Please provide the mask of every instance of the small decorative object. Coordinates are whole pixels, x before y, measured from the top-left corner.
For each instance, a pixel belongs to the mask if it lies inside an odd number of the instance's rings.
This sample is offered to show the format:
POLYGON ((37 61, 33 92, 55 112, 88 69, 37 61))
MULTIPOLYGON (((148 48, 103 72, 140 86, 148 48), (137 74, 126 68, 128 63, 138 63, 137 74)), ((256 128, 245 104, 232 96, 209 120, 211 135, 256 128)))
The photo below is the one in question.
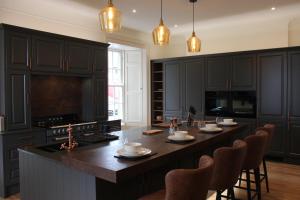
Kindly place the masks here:
POLYGON ((173 120, 174 119, 170 120, 170 124, 169 133, 171 135, 173 135, 175 131, 174 128, 173 120))
POLYGON ((194 120, 194 116, 196 113, 196 111, 194 107, 192 106, 190 106, 188 115, 187 120, 187 125, 190 126, 193 124, 194 120))
POLYGON ((62 144, 60 148, 60 149, 64 149, 68 151, 71 151, 75 149, 78 145, 78 144, 75 140, 72 135, 72 128, 70 123, 69 126, 67 130, 68 134, 68 142, 62 144))
POLYGON ((162 116, 161 115, 157 115, 159 116, 156 116, 156 120, 161 121, 162 120, 162 116))
POLYGON ((5 120, 4 121, 4 116, 1 116, 0 114, 0 132, 1 132, 5 130, 4 122, 5 120))

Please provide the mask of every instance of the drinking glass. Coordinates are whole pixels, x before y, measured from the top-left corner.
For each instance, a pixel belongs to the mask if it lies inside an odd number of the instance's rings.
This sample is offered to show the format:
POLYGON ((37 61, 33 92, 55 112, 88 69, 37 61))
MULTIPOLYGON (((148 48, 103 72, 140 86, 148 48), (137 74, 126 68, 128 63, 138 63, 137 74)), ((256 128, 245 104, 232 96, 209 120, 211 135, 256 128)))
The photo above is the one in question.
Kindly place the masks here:
POLYGON ((200 129, 201 128, 205 128, 205 121, 201 120, 199 120, 198 123, 198 128, 200 129))
POLYGON ((221 117, 216 117, 216 124, 222 123, 223 122, 223 118, 221 117))

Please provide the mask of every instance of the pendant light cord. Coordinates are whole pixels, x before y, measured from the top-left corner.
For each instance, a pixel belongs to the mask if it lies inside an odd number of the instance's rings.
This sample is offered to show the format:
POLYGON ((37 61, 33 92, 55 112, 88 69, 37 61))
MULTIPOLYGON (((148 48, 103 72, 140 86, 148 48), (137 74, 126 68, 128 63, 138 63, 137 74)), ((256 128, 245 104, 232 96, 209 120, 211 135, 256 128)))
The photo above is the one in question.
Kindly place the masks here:
POLYGON ((194 8, 195 2, 193 0, 193 33, 194 31, 194 8))
POLYGON ((162 5, 162 0, 161 1, 161 20, 162 18, 162 9, 163 3, 162 5))

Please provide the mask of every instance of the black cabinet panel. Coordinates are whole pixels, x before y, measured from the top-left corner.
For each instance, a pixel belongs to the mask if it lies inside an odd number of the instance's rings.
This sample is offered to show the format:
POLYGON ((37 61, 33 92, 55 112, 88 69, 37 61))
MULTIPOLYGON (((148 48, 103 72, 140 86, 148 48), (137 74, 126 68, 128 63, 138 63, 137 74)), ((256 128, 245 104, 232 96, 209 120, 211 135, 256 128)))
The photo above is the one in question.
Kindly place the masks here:
POLYGON ((56 39, 52 37, 33 36, 35 37, 32 38, 33 46, 32 71, 45 72, 62 72, 63 70, 64 50, 64 41, 60 39, 56 39))
POLYGON ((95 80, 95 115, 97 120, 107 120, 108 116, 108 87, 107 78, 98 78, 98 76, 95 80))
POLYGON ((107 48, 99 47, 95 47, 94 50, 94 61, 93 66, 94 64, 94 70, 97 75, 102 75, 107 76, 108 60, 108 53, 107 48))
POLYGON ((197 119, 202 119, 203 117, 204 111, 203 106, 204 108, 204 64, 203 60, 194 60, 196 61, 192 61, 184 62, 184 68, 185 72, 183 93, 183 97, 185 97, 184 102, 184 116, 187 116, 188 110, 189 112, 189 107, 192 106, 196 109, 197 113, 195 117, 197 119))
POLYGON ((289 102, 289 115, 290 119, 300 119, 300 51, 295 51, 297 52, 289 52, 288 74, 289 96, 288 94, 289 102))
POLYGON ((67 72, 78 74, 88 74, 92 73, 92 66, 93 64, 91 59, 92 55, 92 50, 93 50, 92 46, 83 43, 75 42, 67 42, 66 47, 66 68, 67 72))
POLYGON ((30 126, 30 119, 29 96, 29 76, 28 74, 21 71, 13 71, 8 74, 7 81, 7 91, 6 96, 8 113, 7 111, 7 126, 8 130, 21 129, 29 128, 30 126))
POLYGON ((258 55, 258 75, 259 79, 258 90, 258 116, 268 116, 279 117, 283 118, 286 117, 286 92, 287 88, 286 71, 286 52, 277 52, 275 53, 266 53, 258 55))
POLYGON ((300 139, 300 121, 291 121, 289 125, 289 144, 288 155, 292 157, 296 157, 300 158, 300 147, 299 143, 300 139))
POLYGON ((243 55, 235 56, 233 57, 232 68, 232 72, 230 85, 230 89, 233 90, 256 90, 256 55, 243 55))
POLYGON ((25 34, 16 32, 12 32, 8 31, 6 34, 6 43, 7 61, 7 65, 8 69, 22 69, 26 70, 29 69, 30 65, 31 45, 31 39, 30 35, 25 34))
POLYGON ((172 62, 168 63, 164 63, 164 88, 165 96, 164 109, 165 115, 180 117, 182 116, 181 85, 181 67, 180 62, 172 62))
POLYGON ((215 57, 208 57, 206 63, 206 90, 210 91, 221 90, 225 90, 229 89, 230 76, 231 72, 231 67, 230 58, 227 56, 217 56, 215 57))

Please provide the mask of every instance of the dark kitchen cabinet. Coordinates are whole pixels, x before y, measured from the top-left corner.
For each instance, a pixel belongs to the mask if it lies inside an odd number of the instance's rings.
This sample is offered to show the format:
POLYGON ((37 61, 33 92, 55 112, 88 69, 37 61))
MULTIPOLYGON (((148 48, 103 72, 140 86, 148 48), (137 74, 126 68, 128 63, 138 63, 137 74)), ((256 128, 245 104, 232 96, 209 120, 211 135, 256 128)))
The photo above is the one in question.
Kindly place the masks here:
POLYGON ((8 73, 7 78, 6 99, 7 105, 6 103, 7 113, 7 123, 6 121, 7 130, 24 129, 30 128, 31 124, 30 120, 31 116, 29 94, 30 96, 29 86, 30 80, 29 82, 30 75, 26 72, 16 70, 8 73))
POLYGON ((0 169, 0 172, 3 178, 3 182, 0 186, 0 196, 5 197, 19 192, 19 167, 18 148, 26 147, 27 146, 40 145, 45 144, 45 134, 44 130, 40 129, 30 129, 32 130, 20 131, 12 131, 3 133, 0 138, 1 146, 0 151, 2 152, 1 156, 2 162, 0 169))
POLYGON ((5 35, 6 39, 6 47, 5 45, 7 55, 6 56, 6 61, 7 69, 10 70, 16 69, 19 70, 27 70, 30 68, 31 44, 31 36, 28 34, 20 32, 7 31, 5 35))
POLYGON ((267 53, 258 54, 258 103, 257 101, 258 107, 258 117, 275 117, 281 119, 286 119, 286 106, 287 84, 287 75, 286 56, 286 52, 271 52, 267 53))
POLYGON ((223 90, 228 90, 230 85, 231 67, 231 59, 227 56, 211 56, 213 57, 208 57, 206 61, 206 90, 209 91, 223 90))
POLYGON ((107 78, 100 77, 96 77, 95 80, 94 84, 95 90, 95 118, 98 120, 107 120, 108 116, 108 85, 107 78))
POLYGON ((166 118, 171 117, 177 117, 181 118, 182 116, 182 106, 183 108, 182 101, 182 71, 181 62, 174 61, 176 62, 168 62, 164 63, 164 91, 165 95, 164 104, 164 110, 165 116, 166 118))
POLYGON ((32 66, 31 70, 34 72, 63 72, 64 68, 64 41, 65 40, 52 37, 42 36, 33 36, 32 39, 32 66))
POLYGON ((289 120, 288 131, 288 144, 289 142, 288 149, 288 156, 291 158, 300 158, 300 147, 299 143, 300 139, 300 120, 291 120, 290 122, 289 120))
POLYGON ((251 90, 256 90, 256 55, 254 54, 247 54, 245 55, 239 55, 233 56, 232 61, 232 65, 231 76, 229 85, 230 89, 235 91, 242 90, 240 91, 251 90))
POLYGON ((103 76, 107 76, 108 71, 107 73, 108 67, 107 69, 108 63, 108 53, 107 48, 101 47, 96 46, 95 48, 94 46, 94 51, 93 62, 94 70, 97 76, 98 75, 103 76))
POLYGON ((92 72, 93 63, 91 57, 92 59, 92 54, 93 48, 91 45, 84 43, 77 42, 73 41, 67 41, 66 44, 66 49, 65 53, 66 61, 65 71, 69 73, 80 74, 91 74, 92 72))
POLYGON ((183 82, 183 90, 182 95, 184 103, 183 110, 183 117, 187 117, 190 105, 191 106, 193 106, 196 110, 197 112, 195 116, 195 119, 202 119, 204 114, 204 84, 205 86, 204 77, 204 62, 203 58, 198 60, 194 60, 188 61, 183 62, 184 75, 183 82))

